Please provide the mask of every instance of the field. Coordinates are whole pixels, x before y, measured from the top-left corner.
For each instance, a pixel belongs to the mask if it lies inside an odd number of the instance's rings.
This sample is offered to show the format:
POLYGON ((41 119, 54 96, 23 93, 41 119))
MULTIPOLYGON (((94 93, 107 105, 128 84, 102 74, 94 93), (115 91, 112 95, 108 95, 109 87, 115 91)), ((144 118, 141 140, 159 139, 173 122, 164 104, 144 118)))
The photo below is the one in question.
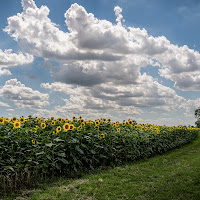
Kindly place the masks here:
POLYGON ((133 121, 113 122, 109 119, 99 119, 94 121, 90 120, 86 121, 80 117, 76 120, 75 116, 72 120, 59 118, 57 119, 52 118, 48 119, 30 117, 26 119, 22 117, 18 119, 14 117, 11 119, 1 117, 0 120, 0 190, 3 196, 11 192, 17 193, 19 189, 31 187, 36 183, 44 181, 50 177, 77 176, 84 172, 85 173, 103 166, 111 166, 122 165, 131 161, 135 161, 158 154, 161 154, 169 150, 173 149, 190 142, 196 138, 199 130, 194 128, 158 126, 149 124, 137 124, 133 121))

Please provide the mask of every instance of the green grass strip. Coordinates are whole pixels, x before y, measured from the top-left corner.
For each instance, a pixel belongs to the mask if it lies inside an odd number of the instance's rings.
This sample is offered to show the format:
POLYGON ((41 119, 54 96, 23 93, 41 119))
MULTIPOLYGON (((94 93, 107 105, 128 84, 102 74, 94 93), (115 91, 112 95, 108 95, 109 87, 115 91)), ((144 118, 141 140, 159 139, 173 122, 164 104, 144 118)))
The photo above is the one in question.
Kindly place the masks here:
MULTIPOLYGON (((116 200, 120 199, 123 200, 127 199, 132 200, 200 200, 200 135, 199 133, 197 139, 189 144, 185 145, 178 149, 141 161, 127 164, 123 166, 112 168, 89 175, 84 175, 79 179, 71 180, 73 179, 60 179, 59 181, 49 184, 44 184, 39 188, 29 191, 24 191, 22 195, 16 199, 21 200, 25 199, 36 200, 82 200, 116 200)), ((14 198, 8 198, 5 200, 10 200, 14 198)))

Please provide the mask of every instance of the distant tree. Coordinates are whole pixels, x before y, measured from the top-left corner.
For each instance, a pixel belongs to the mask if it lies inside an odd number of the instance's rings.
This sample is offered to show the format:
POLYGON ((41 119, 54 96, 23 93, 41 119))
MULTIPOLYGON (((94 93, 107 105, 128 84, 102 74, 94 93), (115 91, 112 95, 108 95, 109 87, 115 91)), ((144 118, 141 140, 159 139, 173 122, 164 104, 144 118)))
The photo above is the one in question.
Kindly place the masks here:
POLYGON ((199 129, 200 127, 200 107, 196 109, 195 112, 195 117, 197 120, 195 123, 195 124, 199 129))

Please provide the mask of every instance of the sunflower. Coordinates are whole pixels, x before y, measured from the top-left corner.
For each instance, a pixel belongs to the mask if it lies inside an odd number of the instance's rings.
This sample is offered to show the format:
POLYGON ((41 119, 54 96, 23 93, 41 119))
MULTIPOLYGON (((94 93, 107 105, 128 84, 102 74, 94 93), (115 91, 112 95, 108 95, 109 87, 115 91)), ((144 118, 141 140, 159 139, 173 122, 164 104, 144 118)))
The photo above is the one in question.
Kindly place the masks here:
POLYGON ((117 132, 120 132, 120 128, 119 129, 118 127, 117 132))
POLYGON ((20 124, 21 126, 20 122, 15 122, 14 124, 14 128, 20 128, 20 124))
POLYGON ((18 118, 14 117, 12 119, 13 122, 17 121, 17 119, 18 118))
POLYGON ((32 140, 32 143, 35 144, 35 140, 32 140))
POLYGON ((98 121, 99 120, 95 121, 95 125, 97 126, 101 123, 98 121))
POLYGON ((100 136, 101 139, 105 138, 105 134, 102 133, 100 136))
POLYGON ((81 131, 81 127, 79 127, 78 126, 77 131, 81 131))
POLYGON ((134 127, 136 130, 138 126, 136 125, 134 127))
POLYGON ((60 118, 58 118, 57 121, 61 122, 63 120, 60 118))
POLYGON ((9 122, 9 118, 5 118, 5 122, 9 122))
POLYGON ((51 117, 51 120, 54 120, 54 117, 51 117))
POLYGON ((41 128, 44 129, 46 128, 46 124, 45 123, 41 123, 41 128))
POLYGON ((40 120, 41 124, 44 120, 42 117, 40 120))
POLYGON ((63 128, 66 132, 67 131, 71 128, 70 127, 69 123, 65 123, 63 126, 63 128))
POLYGON ((127 124, 124 122, 123 121, 122 126, 125 126, 127 124))
POLYGON ((82 116, 80 116, 79 119, 82 119, 82 116))
POLYGON ((52 120, 51 125, 55 125, 55 121, 53 121, 52 120))
POLYGON ((67 117, 65 120, 66 123, 70 121, 69 120, 67 117))
POLYGON ((70 124, 70 130, 73 130, 74 129, 74 125, 72 124, 70 124))
POLYGON ((81 119, 81 122, 84 122, 84 119, 81 119))
POLYGON ((83 122, 82 121, 81 126, 85 126, 85 123, 83 122))
POLYGON ((106 122, 106 120, 107 119, 103 118, 103 121, 106 122))
POLYGON ((59 125, 56 129, 57 133, 61 131, 62 129, 59 125))
POLYGON ((99 129, 99 126, 94 126, 95 129, 99 129))
POLYGON ((133 123, 130 119, 128 122, 129 125, 133 125, 133 123))
POLYGON ((4 123, 4 118, 2 116, 0 119, 0 123, 4 124, 2 123, 4 123))
POLYGON ((111 119, 107 119, 108 122, 111 122, 111 119))
POLYGON ((21 122, 19 123, 24 123, 25 122, 24 117, 20 117, 19 121, 21 122))

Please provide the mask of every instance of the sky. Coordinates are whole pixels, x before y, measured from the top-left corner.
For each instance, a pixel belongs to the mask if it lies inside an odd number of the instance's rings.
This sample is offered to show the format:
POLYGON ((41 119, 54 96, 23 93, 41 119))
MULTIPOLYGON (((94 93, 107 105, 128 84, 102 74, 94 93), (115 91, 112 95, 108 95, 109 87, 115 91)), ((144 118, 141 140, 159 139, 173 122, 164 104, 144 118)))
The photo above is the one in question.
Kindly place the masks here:
POLYGON ((146 123, 171 126, 186 125, 195 125, 194 110, 200 106, 200 0, 194 0, 81 0, 0 0, 0 112, 3 117, 10 117, 30 116, 48 118, 52 116, 56 117, 69 118, 82 116, 86 120, 90 119, 109 118, 113 121, 121 121, 131 119, 139 123, 146 123))

